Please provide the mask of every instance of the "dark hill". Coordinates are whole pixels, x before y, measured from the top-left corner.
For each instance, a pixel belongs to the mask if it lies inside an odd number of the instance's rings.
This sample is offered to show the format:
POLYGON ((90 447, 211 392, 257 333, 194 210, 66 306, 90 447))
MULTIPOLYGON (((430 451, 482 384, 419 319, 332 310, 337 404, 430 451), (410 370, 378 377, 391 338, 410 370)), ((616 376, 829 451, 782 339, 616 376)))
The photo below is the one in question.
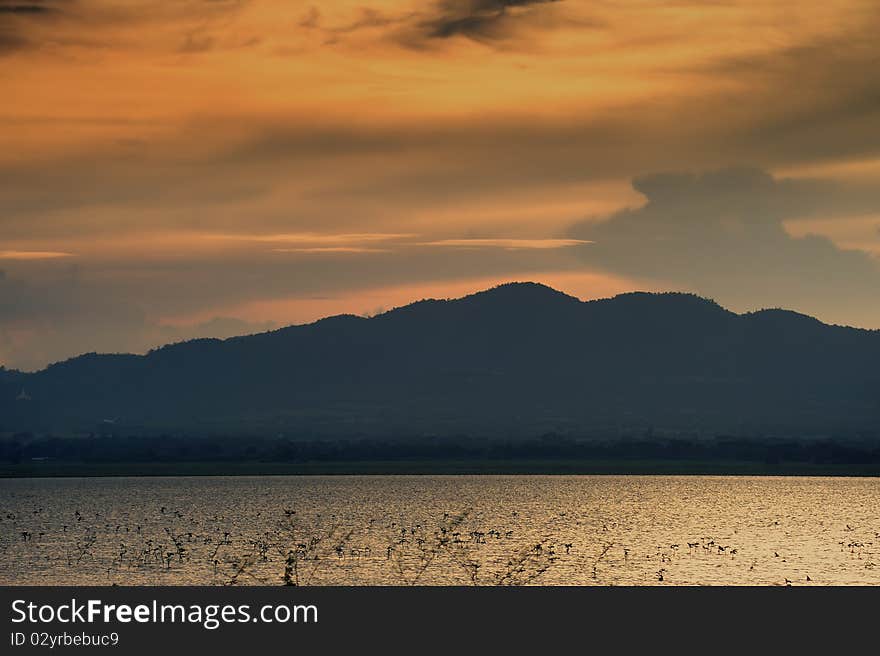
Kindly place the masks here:
POLYGON ((870 435, 880 433, 880 332, 832 326, 793 312, 771 310, 739 315, 694 295, 633 293, 588 303, 535 283, 512 283, 456 300, 425 300, 370 318, 342 315, 266 333, 223 340, 205 339, 167 346, 145 355, 84 355, 32 374, 0 370, 0 431, 90 432, 100 425, 121 432, 161 432, 412 435, 431 434, 531 435, 548 430, 607 436, 648 430, 703 434, 870 435), (30 398, 19 399, 22 388, 30 398))

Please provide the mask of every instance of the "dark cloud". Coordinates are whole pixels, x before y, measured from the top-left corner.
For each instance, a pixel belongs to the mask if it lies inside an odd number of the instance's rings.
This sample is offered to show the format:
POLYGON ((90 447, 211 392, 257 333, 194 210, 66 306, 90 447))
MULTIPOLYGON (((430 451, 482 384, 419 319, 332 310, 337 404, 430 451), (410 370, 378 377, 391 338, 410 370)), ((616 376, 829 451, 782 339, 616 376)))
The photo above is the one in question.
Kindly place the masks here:
MULTIPOLYGON (((833 215, 851 194, 849 188, 826 181, 777 179, 760 170, 744 168, 720 170, 702 174, 659 174, 636 179, 633 184, 648 200, 642 208, 619 212, 603 223, 585 222, 572 228, 572 237, 596 241, 583 255, 586 260, 618 273, 661 281, 670 287, 691 290, 743 308, 768 307, 789 307, 843 323, 878 324, 877 304, 880 299, 880 262, 863 251, 842 250, 822 236, 793 237, 785 229, 785 222, 811 216, 833 215)), ((880 212, 880 191, 861 192, 860 206, 880 212)))
POLYGON ((412 12, 401 14, 390 14, 368 7, 363 7, 358 10, 358 16, 353 20, 347 23, 328 26, 324 26, 321 12, 316 7, 311 6, 307 13, 303 15, 298 24, 303 29, 320 33, 324 36, 323 45, 330 45, 335 44, 348 35, 363 31, 383 28, 395 31, 406 25, 417 14, 412 12))
POLYGON ((402 18, 399 25, 392 32, 392 38, 404 47, 421 50, 445 40, 458 37, 493 46, 501 46, 518 39, 535 30, 575 25, 579 27, 593 29, 605 25, 598 21, 568 16, 556 11, 555 6, 563 0, 438 0, 423 11, 415 12, 402 18))
POLYGON ((0 0, 0 14, 44 14, 52 12, 71 4, 75 0, 0 0))
POLYGON ((869 156, 878 152, 875 146, 880 138, 880 77, 876 73, 880 64, 880 44, 876 37, 880 27, 880 8, 875 6, 839 26, 825 35, 758 54, 720 57, 695 66, 692 71, 719 80, 734 82, 742 91, 735 94, 721 94, 702 106, 703 112, 711 112, 736 126, 730 132, 731 140, 746 139, 757 144, 765 143, 769 152, 783 153, 792 158, 869 156))
MULTIPOLYGON (((98 4, 73 0, 0 0, 0 55, 25 50, 38 49, 48 44, 55 46, 120 47, 122 43, 104 41, 92 35, 103 35, 107 28, 128 27, 137 24, 149 29, 161 24, 203 27, 206 20, 227 15, 246 5, 249 0, 182 0, 172 3, 158 3, 153 7, 146 7, 141 3, 98 4)), ((205 50, 205 37, 188 39, 180 49, 185 52, 200 52, 205 50)), ((244 40, 248 46, 258 40, 252 37, 244 40)), ((242 39, 237 39, 232 46, 240 48, 242 39)))
MULTIPOLYGON (((370 29, 384 28, 388 31, 382 35, 408 48, 421 49, 428 47, 431 43, 457 36, 488 44, 496 43, 510 39, 521 30, 530 27, 553 27, 563 23, 550 20, 551 11, 541 6, 559 3, 563 0, 436 0, 424 9, 393 14, 380 11, 373 8, 362 8, 358 17, 350 23, 330 27, 321 25, 321 13, 312 6, 299 22, 299 26, 311 30, 321 30, 328 36, 327 43, 334 43, 343 35, 370 29)), ((582 26, 595 27, 598 23, 571 19, 567 22, 576 22, 582 26)))
POLYGON ((28 2, 22 2, 14 0, 0 0, 0 55, 7 54, 31 47, 35 43, 28 37, 29 27, 35 21, 56 15, 64 4, 69 4, 55 0, 32 0, 28 2))
POLYGON ((0 55, 16 51, 24 48, 29 44, 26 40, 17 35, 5 32, 1 24, 0 27, 0 55))
POLYGON ((44 5, 0 5, 0 14, 38 14, 46 12, 50 10, 50 8, 44 5))
POLYGON ((522 9, 526 10, 541 5, 553 3, 560 0, 442 0, 435 5, 433 15, 418 22, 417 26, 426 38, 447 38, 458 35, 480 41, 499 39, 508 35, 513 24, 528 17, 521 14, 512 14, 511 10, 522 9))

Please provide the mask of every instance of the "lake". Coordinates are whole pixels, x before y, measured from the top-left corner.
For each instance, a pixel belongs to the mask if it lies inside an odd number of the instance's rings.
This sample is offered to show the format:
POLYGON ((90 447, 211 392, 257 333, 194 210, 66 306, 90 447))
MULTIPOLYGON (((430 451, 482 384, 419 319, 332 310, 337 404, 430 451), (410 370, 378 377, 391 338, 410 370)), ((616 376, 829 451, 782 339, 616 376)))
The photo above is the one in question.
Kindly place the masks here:
POLYGON ((338 585, 821 585, 880 584, 880 478, 674 476, 281 476, 271 477, 0 479, 0 584, 72 585, 261 584, 338 585))

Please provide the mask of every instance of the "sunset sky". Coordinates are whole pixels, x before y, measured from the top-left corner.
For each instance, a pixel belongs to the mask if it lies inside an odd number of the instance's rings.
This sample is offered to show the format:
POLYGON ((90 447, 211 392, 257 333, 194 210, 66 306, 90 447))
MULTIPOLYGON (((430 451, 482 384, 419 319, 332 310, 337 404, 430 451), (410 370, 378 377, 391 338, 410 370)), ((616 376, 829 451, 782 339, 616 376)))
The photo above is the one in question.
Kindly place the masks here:
POLYGON ((342 312, 370 314, 421 298, 458 296, 508 280, 537 280, 585 299, 636 290, 691 290, 738 311, 782 305, 827 321, 880 329, 880 4, 875 0, 620 0, 362 0, 319 3, 271 0, 0 0, 0 364, 30 370, 86 351, 137 351, 188 337, 237 335, 342 312))

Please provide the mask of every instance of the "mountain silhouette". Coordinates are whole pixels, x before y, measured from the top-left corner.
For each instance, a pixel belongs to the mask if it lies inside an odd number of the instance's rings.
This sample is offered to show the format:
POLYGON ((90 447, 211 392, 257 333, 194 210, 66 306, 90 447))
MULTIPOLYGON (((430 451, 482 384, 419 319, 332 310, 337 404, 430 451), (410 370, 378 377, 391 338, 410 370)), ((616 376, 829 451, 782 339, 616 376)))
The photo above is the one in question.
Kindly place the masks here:
POLYGON ((86 354, 33 373, 0 370, 0 431, 91 432, 104 423, 123 433, 161 433, 414 436, 471 434, 508 437, 554 431, 583 435, 622 436, 649 430, 694 435, 723 433, 802 436, 877 435, 880 430, 880 332, 824 324, 811 317, 779 309, 737 315, 704 298, 682 293, 630 293, 587 303, 537 283, 510 283, 455 300, 423 300, 370 318, 342 315, 259 334, 227 339, 201 339, 162 347, 143 356, 86 354))

